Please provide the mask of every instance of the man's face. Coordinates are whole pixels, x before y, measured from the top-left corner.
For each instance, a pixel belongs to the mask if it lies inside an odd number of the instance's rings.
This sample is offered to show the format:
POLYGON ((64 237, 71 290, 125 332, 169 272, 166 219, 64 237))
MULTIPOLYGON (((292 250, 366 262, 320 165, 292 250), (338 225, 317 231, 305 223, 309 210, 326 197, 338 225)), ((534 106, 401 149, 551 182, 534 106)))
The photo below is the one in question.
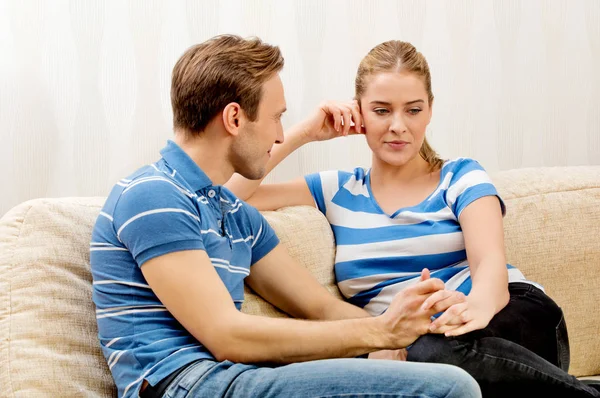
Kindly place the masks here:
POLYGON ((266 165, 270 158, 270 153, 274 143, 283 143, 283 130, 281 118, 286 109, 283 85, 278 74, 265 82, 262 88, 262 97, 259 104, 257 119, 253 122, 246 121, 233 143, 231 150, 231 160, 236 172, 249 179, 256 180, 264 177, 266 170, 266 165))

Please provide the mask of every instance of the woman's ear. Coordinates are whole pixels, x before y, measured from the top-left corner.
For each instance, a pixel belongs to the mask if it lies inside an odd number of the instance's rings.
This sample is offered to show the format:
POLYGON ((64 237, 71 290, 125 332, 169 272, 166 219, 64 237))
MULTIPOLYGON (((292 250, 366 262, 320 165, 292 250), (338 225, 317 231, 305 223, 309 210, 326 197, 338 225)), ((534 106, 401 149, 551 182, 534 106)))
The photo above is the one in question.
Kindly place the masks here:
POLYGON ((222 119, 225 130, 230 134, 236 136, 238 135, 240 128, 241 120, 243 117, 243 111, 238 103, 233 102, 226 105, 222 113, 222 119))

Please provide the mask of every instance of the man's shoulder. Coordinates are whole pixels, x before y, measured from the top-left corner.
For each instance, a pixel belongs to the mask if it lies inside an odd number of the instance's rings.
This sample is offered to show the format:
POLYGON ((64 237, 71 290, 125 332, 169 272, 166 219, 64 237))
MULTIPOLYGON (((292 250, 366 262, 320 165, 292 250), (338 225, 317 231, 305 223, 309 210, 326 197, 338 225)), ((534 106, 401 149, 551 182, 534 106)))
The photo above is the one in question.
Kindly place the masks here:
POLYGON ((195 203, 199 200, 198 195, 193 192, 183 183, 159 168, 157 164, 152 164, 141 168, 126 178, 119 181, 114 187, 107 199, 103 211, 114 219, 115 227, 135 217, 139 217, 151 214, 158 214, 162 213, 170 215, 189 216, 199 221, 200 217, 199 206, 195 203))

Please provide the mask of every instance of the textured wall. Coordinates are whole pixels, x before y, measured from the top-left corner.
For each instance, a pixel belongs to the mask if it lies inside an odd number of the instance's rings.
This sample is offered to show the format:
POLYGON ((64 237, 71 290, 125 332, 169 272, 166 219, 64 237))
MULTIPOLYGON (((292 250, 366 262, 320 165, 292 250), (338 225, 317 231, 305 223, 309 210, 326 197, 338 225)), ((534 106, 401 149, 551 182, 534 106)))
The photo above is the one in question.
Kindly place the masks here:
MULTIPOLYGON (((322 99, 349 99, 353 94, 353 79, 359 60, 374 44, 394 38, 413 42, 430 61, 436 100, 429 132, 432 143, 444 157, 467 156, 478 158, 489 171, 532 166, 600 164, 600 0, 521 1, 517 0, 404 1, 322 0, 284 1, 218 1, 98 0, 88 1, 0 0, 0 159, 1 177, 0 215, 19 202, 35 197, 105 195, 112 184, 136 167, 153 160, 171 134, 169 90, 170 74, 174 62, 188 46, 222 32, 258 36, 281 47, 287 62, 283 75, 289 111, 283 122, 289 126, 313 110, 322 99)), ((370 153, 362 137, 352 137, 332 143, 312 144, 292 155, 268 179, 278 181, 319 170, 369 164, 370 153)))

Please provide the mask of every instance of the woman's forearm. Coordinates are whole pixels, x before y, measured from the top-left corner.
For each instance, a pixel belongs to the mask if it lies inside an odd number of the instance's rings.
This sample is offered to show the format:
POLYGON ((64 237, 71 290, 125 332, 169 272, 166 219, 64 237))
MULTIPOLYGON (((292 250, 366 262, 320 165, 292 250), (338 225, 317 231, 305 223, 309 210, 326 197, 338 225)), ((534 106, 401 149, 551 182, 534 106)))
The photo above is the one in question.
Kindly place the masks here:
POLYGON ((284 133, 285 138, 283 143, 275 145, 271 153, 271 157, 266 166, 266 170, 264 176, 258 180, 250 180, 236 173, 230 179, 224 186, 230 190, 239 198, 246 201, 253 195, 265 177, 282 161, 290 154, 308 142, 307 135, 303 130, 303 124, 297 124, 284 133))
POLYGON ((505 262, 500 259, 487 259, 478 264, 471 267, 471 276, 473 286, 469 295, 469 298, 477 300, 479 302, 488 304, 490 309, 496 314, 507 305, 509 300, 508 285, 508 274, 505 262))

